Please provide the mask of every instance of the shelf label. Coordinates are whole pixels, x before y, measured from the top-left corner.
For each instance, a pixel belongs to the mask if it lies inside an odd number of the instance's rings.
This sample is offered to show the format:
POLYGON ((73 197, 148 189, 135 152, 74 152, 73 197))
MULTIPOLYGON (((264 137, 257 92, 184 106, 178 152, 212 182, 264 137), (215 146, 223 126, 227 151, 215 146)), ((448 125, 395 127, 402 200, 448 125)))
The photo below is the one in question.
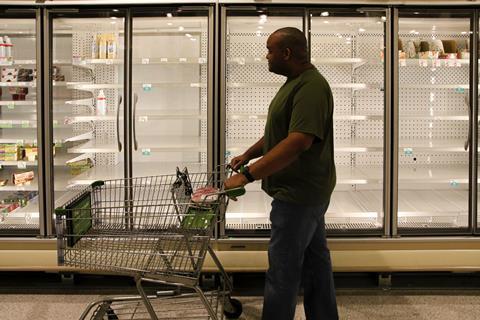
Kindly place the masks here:
POLYGON ((24 140, 20 140, 20 139, 16 141, 16 145, 21 146, 25 145, 24 144, 24 140))
POLYGON ((187 62, 187 58, 179 58, 179 62, 187 62))
POLYGON ((17 167, 20 169, 26 169, 27 165, 28 164, 24 161, 18 161, 17 163, 17 167))
POLYGON ((142 155, 145 156, 150 156, 151 154, 151 150, 148 148, 144 148, 146 149, 142 149, 142 155))
POLYGON ((150 59, 148 58, 142 58, 142 64, 149 64, 150 63, 150 59))
POLYGON ((112 65, 113 64, 113 60, 111 59, 107 59, 106 61, 106 65, 112 65))
POLYGON ((456 87, 458 88, 455 88, 455 92, 458 93, 464 93, 465 91, 465 89, 460 87, 456 87))
POLYGON ((56 127, 58 127, 58 120, 53 120, 53 125, 54 129, 56 127))
POLYGON ((452 67, 456 66, 456 60, 452 59, 448 59, 447 61, 447 65, 450 67, 452 67))
POLYGON ((462 65, 462 63, 460 61, 456 60, 454 61, 456 61, 455 64, 456 67, 461 67, 462 65))
POLYGON ((207 59, 202 57, 200 58, 198 58, 198 62, 199 64, 203 64, 207 63, 207 59))
POLYGON ((401 67, 405 67, 407 64, 406 59, 399 59, 399 63, 401 67))
POLYGON ((1 122, 0 123, 0 128, 12 128, 13 126, 13 122, 11 121, 3 121, 1 122))
POLYGON ((72 63, 75 64, 79 64, 83 62, 84 62, 84 64, 87 62, 81 60, 83 59, 79 58, 81 57, 75 56, 73 57, 72 58, 72 63))
POLYGON ((432 64, 436 67, 441 67, 441 60, 436 59, 435 61, 434 59, 434 64, 432 64))
POLYGON ((413 154, 413 149, 411 148, 404 148, 403 151, 404 151, 404 155, 405 155, 409 156, 413 154))
POLYGON ((450 180, 450 183, 449 183, 451 187, 458 187, 459 185, 459 183, 455 180, 450 180))
POLYGON ((15 108, 15 104, 16 103, 12 102, 8 104, 7 107, 9 109, 14 109, 15 108))
POLYGON ((21 127, 24 128, 29 128, 30 126, 30 121, 26 120, 22 120, 21 123, 21 127))
POLYGON ((37 146, 37 139, 34 139, 33 141, 33 145, 34 147, 37 146))
POLYGON ((139 122, 148 122, 148 116, 139 116, 139 122))
POLYGON ((142 85, 143 91, 148 92, 152 90, 152 84, 148 84, 146 83, 142 85))
POLYGON ((160 58, 161 63, 162 62, 166 62, 164 63, 168 62, 168 58, 160 58))

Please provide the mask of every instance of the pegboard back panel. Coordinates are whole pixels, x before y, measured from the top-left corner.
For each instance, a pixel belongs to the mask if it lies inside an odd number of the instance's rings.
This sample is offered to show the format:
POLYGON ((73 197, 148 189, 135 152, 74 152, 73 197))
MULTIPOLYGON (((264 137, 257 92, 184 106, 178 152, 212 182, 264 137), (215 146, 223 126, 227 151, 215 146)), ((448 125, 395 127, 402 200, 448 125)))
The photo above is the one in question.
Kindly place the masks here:
POLYGON ((399 129, 400 139, 412 140, 421 139, 441 139, 446 140, 451 139, 466 140, 468 136, 468 121, 430 121, 410 119, 408 120, 401 120, 399 129))
POLYGON ((340 34, 336 35, 320 33, 311 32, 311 56, 317 58, 329 58, 333 57, 342 58, 352 58, 354 53, 352 44, 347 42, 345 39, 351 37, 349 34, 340 34))
POLYGON ((401 118, 402 115, 409 116, 416 116, 455 115, 468 115, 468 110, 467 97, 468 92, 462 90, 459 92, 453 89, 427 89, 419 87, 417 88, 410 88, 401 90, 399 97, 399 113, 401 118))

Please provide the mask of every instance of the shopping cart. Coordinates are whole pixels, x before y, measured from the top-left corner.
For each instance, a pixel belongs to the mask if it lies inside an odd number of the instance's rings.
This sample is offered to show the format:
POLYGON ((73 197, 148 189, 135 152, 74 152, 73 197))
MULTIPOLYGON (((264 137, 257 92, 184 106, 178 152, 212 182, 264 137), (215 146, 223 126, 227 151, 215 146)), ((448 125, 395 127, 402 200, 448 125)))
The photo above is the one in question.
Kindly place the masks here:
POLYGON ((246 193, 244 188, 223 191, 223 182, 229 173, 224 167, 210 173, 189 173, 187 169, 177 170, 176 174, 101 181, 97 181, 60 207, 55 210, 59 265, 75 267, 82 272, 125 275, 134 277, 139 295, 124 297, 105 297, 90 304, 80 319, 185 319, 184 309, 170 310, 172 305, 188 307, 189 317, 208 319, 238 318, 242 311, 242 304, 229 296, 233 287, 221 264, 210 245, 213 230, 223 219, 229 197, 236 197, 246 193), (207 251, 220 271, 221 287, 205 295, 199 285, 202 267, 207 251), (163 291, 147 297, 142 282, 172 285, 178 289, 167 292, 163 291), (191 288, 191 292, 182 294, 178 288, 191 288), (201 305, 204 312, 192 311, 201 305), (192 297, 196 297, 198 304, 193 303, 192 297), (165 297, 165 293, 173 296, 165 297))

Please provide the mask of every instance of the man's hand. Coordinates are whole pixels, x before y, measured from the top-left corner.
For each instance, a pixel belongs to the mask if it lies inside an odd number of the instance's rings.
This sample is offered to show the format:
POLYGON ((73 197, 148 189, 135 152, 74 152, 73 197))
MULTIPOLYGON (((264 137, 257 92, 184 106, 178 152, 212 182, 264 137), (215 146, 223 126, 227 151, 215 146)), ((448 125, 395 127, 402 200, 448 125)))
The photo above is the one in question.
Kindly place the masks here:
POLYGON ((250 159, 244 154, 235 157, 231 160, 230 165, 234 170, 238 170, 239 169, 241 165, 247 164, 250 159))
POLYGON ((224 186, 225 190, 241 187, 245 186, 248 182, 247 178, 242 174, 235 174, 231 176, 231 177, 224 181, 224 186))

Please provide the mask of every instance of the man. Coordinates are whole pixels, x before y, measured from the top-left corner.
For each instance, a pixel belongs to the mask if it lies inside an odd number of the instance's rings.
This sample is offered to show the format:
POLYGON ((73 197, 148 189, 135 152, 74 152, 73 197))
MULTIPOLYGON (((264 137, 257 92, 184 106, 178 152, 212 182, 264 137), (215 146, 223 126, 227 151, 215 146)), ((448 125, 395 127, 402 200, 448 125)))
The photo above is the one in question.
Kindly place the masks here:
POLYGON ((255 158, 261 157, 257 162, 245 167, 243 173, 234 175, 225 181, 225 189, 238 187, 262 178, 262 189, 273 198, 270 219, 272 224, 270 242, 268 251, 269 267, 266 276, 263 313, 262 320, 290 320, 294 318, 297 297, 300 285, 303 279, 305 312, 307 320, 329 320, 338 318, 330 255, 326 242, 324 218, 336 180, 333 150, 333 99, 331 90, 326 80, 309 61, 305 36, 299 29, 287 27, 277 30, 267 39, 267 56, 269 71, 288 77, 271 102, 263 137, 243 154, 232 159, 231 164, 235 169, 255 158))

